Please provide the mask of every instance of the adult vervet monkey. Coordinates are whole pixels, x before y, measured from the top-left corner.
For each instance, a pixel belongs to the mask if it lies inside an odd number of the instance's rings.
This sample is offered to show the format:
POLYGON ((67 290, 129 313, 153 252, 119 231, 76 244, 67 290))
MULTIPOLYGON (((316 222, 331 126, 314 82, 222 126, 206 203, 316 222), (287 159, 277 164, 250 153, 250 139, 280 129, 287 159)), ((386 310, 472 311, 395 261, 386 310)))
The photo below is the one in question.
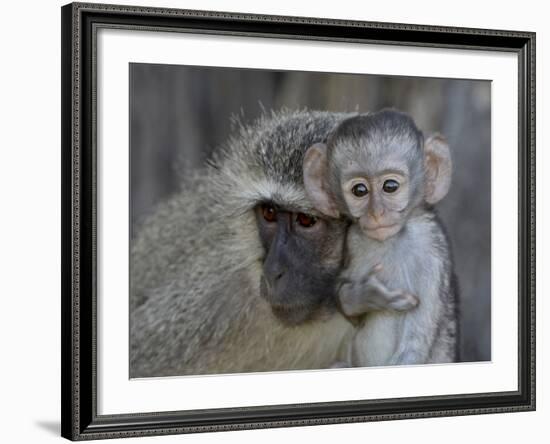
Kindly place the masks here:
POLYGON ((349 316, 365 314, 363 325, 358 331, 348 358, 349 364, 355 366, 438 363, 457 361, 457 295, 450 247, 443 227, 433 211, 433 206, 447 194, 451 183, 452 165, 449 147, 445 139, 437 134, 426 140, 409 115, 395 110, 384 110, 379 112, 354 116, 346 119, 337 126, 326 142, 316 143, 307 152, 304 159, 304 181, 307 193, 318 209, 325 215, 336 218, 344 215, 353 221, 348 237, 349 267, 344 271, 345 282, 338 291, 342 310, 349 316))
POLYGON ((348 222, 343 220, 322 218, 306 196, 303 185, 302 163, 305 151, 316 142, 323 141, 339 122, 352 115, 317 112, 290 112, 286 111, 262 117, 252 125, 244 127, 216 153, 208 166, 186 181, 182 191, 162 204, 140 229, 132 245, 131 264, 130 375, 134 377, 318 368, 327 368, 340 359, 343 346, 353 333, 353 326, 336 310, 335 285, 342 267, 348 222))

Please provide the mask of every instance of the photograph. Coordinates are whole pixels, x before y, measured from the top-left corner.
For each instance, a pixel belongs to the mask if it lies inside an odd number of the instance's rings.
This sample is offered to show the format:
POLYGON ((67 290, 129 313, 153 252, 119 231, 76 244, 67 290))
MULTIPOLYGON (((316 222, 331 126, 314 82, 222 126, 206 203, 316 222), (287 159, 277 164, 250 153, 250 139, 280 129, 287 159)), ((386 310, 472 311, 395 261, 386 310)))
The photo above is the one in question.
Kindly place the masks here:
POLYGON ((379 366, 422 365, 491 361, 491 80, 480 80, 137 63, 129 63, 130 260, 129 293, 129 378, 308 370, 379 366))

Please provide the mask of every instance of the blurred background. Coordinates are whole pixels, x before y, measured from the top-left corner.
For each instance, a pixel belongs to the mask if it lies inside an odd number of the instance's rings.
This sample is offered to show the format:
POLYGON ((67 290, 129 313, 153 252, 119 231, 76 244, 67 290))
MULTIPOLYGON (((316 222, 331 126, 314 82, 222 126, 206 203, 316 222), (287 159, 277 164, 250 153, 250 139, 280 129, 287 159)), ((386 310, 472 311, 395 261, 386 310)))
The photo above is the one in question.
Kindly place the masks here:
POLYGON ((393 107, 409 113, 426 136, 437 130, 447 137, 452 151, 454 164, 453 181, 449 195, 436 207, 450 235, 461 297, 461 352, 463 361, 491 360, 491 92, 490 81, 375 76, 365 75, 268 71, 263 70, 144 64, 130 64, 131 230, 133 236, 136 224, 161 200, 178 190, 182 171, 202 166, 215 146, 223 143, 230 133, 232 116, 239 116, 243 122, 250 122, 263 112, 281 108, 335 111, 375 111, 385 107, 393 107))

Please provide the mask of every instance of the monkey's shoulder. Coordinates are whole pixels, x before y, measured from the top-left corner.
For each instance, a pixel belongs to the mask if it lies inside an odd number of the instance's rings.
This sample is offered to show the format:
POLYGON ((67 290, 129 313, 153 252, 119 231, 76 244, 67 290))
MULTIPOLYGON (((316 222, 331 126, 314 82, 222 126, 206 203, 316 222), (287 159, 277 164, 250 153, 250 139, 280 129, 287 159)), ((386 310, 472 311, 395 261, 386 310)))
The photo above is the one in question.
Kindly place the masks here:
POLYGON ((418 216, 411 218, 404 229, 400 244, 405 248, 409 247, 421 252, 428 252, 434 248, 438 248, 442 247, 447 248, 449 243, 447 234, 444 226, 436 213, 432 211, 425 211, 418 216))
POLYGON ((407 224, 399 234, 382 242, 367 237, 361 230, 358 225, 351 225, 348 235, 348 243, 352 257, 348 274, 355 277, 368 274, 377 264, 382 266, 381 277, 395 281, 405 280, 410 281, 409 276, 435 273, 449 261, 449 251, 447 237, 440 221, 433 212, 425 212, 410 219, 407 224))

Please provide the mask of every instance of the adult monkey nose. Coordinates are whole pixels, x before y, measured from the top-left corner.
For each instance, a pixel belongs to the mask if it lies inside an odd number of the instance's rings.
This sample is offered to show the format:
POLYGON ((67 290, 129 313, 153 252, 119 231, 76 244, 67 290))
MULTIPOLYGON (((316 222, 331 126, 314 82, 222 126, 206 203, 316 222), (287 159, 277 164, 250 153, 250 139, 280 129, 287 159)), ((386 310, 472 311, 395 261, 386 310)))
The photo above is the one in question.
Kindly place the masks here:
POLYGON ((280 261, 271 261, 265 265, 264 270, 263 276, 269 289, 272 290, 276 287, 277 283, 283 278, 286 272, 286 267, 281 264, 280 261))

